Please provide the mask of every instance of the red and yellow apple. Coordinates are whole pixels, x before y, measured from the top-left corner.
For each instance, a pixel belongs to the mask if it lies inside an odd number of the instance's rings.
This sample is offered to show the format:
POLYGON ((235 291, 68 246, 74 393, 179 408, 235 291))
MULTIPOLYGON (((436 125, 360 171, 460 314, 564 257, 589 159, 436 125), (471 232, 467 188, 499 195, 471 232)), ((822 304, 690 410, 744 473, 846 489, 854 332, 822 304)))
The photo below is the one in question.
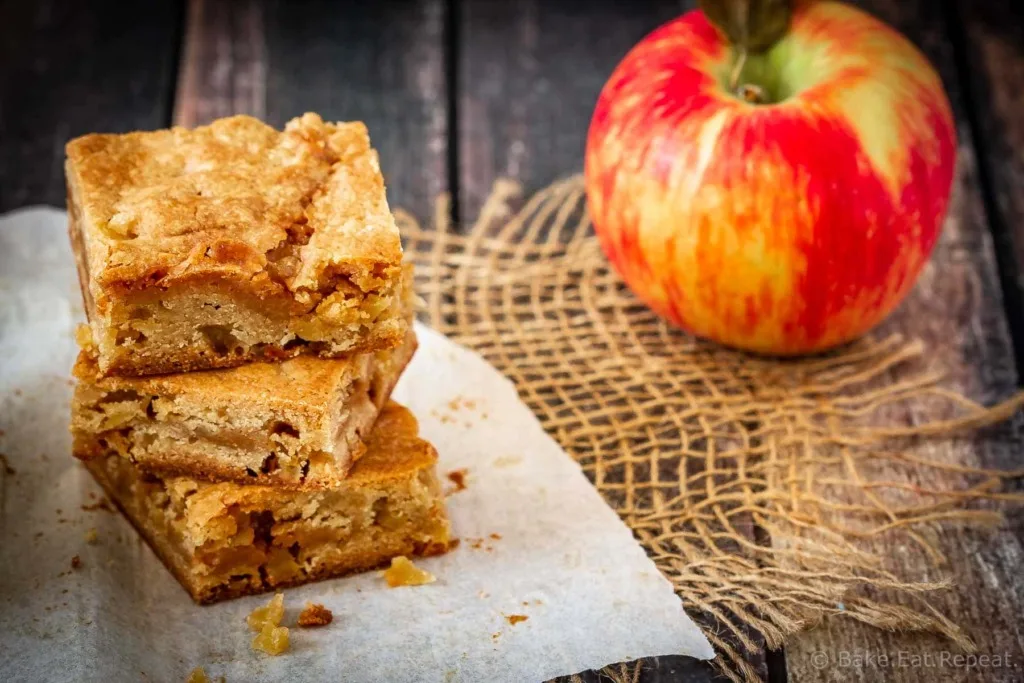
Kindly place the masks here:
POLYGON ((857 338, 885 318, 909 292, 935 244, 947 207, 955 165, 956 135, 950 107, 939 78, 924 56, 899 33, 859 9, 835 2, 797 2, 786 35, 765 52, 747 57, 737 79, 761 93, 762 101, 752 103, 729 88, 737 52, 701 11, 692 11, 654 31, 627 54, 601 92, 588 134, 585 171, 589 210, 602 247, 629 287, 657 313, 696 335, 755 352, 788 355, 820 351, 857 338))

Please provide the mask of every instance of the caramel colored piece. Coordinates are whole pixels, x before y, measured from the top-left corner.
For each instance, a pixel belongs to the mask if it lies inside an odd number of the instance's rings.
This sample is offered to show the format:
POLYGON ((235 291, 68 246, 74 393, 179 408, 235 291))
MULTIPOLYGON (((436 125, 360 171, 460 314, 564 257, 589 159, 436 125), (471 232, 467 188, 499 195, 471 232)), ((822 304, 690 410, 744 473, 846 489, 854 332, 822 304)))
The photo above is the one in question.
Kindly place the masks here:
POLYGON ((282 654, 289 648, 289 629, 286 627, 274 626, 269 623, 267 623, 256 637, 252 640, 252 649, 262 651, 268 655, 275 656, 282 654))
POLYGON ((202 667, 197 667, 191 671, 185 683, 211 683, 205 671, 202 667))
POLYGON ((316 627, 330 624, 333 620, 333 616, 332 612, 321 604, 315 603, 307 603, 298 618, 298 625, 302 627, 316 627))
POLYGON ((247 616, 247 623, 252 631, 261 632, 266 625, 279 626, 284 616, 284 597, 283 593, 277 592, 274 596, 265 606, 257 608, 247 616))
POLYGON ((384 577, 389 587, 414 586, 428 584, 433 582, 437 579, 430 573, 415 566, 413 562, 404 556, 399 556, 392 559, 390 567, 384 573, 384 577))

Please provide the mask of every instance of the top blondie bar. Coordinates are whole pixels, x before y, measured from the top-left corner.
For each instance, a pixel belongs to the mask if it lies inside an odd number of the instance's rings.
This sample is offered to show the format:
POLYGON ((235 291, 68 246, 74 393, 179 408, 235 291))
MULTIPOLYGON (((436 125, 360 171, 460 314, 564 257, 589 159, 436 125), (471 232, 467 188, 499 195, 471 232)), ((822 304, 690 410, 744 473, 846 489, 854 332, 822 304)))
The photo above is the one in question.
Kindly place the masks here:
POLYGON ((106 375, 144 375, 235 366, 254 360, 277 360, 308 353, 326 357, 393 348, 404 340, 408 324, 401 303, 402 252, 399 233, 388 206, 378 160, 363 123, 325 123, 318 115, 308 113, 289 122, 281 132, 247 115, 225 118, 203 127, 122 134, 90 134, 68 142, 66 169, 70 233, 100 371, 106 375))

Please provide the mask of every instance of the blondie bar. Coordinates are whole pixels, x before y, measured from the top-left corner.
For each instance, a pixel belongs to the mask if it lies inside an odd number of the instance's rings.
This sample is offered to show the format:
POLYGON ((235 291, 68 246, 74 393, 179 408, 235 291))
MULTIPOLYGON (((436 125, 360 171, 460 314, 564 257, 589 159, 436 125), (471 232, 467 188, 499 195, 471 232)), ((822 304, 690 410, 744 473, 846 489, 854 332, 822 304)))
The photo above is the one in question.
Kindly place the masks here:
POLYGON ((383 566, 393 557, 405 555, 431 555, 446 552, 451 546, 450 532, 436 470, 436 453, 431 445, 418 437, 417 421, 406 409, 391 402, 383 411, 369 438, 368 451, 338 488, 313 491, 290 491, 272 487, 200 482, 187 478, 163 478, 148 474, 117 454, 85 462, 88 469, 198 603, 206 603, 383 566))
POLYGON ((302 356, 279 363, 256 362, 236 368, 144 377, 100 377, 90 350, 81 351, 73 372, 78 381, 72 405, 73 452, 77 457, 88 460, 113 452, 151 472, 189 476, 198 479, 284 486, 292 488, 324 488, 338 485, 365 449, 364 440, 417 346, 413 330, 400 347, 333 360, 302 356))
POLYGON ((87 135, 68 142, 66 168, 70 235, 101 374, 133 376, 235 366, 258 359, 278 360, 303 354, 329 357, 394 347, 403 340, 408 324, 399 307, 402 252, 398 230, 389 210, 377 157, 363 123, 325 123, 316 114, 305 114, 278 131, 250 117, 236 115, 193 130, 179 128, 150 132, 87 135))

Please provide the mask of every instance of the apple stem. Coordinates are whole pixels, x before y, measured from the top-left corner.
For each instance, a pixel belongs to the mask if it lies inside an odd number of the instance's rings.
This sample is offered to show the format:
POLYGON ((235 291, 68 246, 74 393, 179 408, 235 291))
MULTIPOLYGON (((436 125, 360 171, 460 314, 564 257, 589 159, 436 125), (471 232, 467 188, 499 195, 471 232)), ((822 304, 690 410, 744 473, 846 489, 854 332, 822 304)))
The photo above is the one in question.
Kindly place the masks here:
POLYGON ((743 68, 747 60, 748 53, 745 48, 740 48, 739 53, 730 75, 729 86, 732 91, 737 91, 739 83, 739 78, 743 68))
POLYGON ((740 77, 748 57, 748 51, 744 48, 740 48, 736 61, 730 74, 729 84, 730 90, 734 92, 738 97, 746 102, 753 104, 763 104, 766 100, 765 91, 760 87, 754 84, 749 83, 739 84, 740 77))

